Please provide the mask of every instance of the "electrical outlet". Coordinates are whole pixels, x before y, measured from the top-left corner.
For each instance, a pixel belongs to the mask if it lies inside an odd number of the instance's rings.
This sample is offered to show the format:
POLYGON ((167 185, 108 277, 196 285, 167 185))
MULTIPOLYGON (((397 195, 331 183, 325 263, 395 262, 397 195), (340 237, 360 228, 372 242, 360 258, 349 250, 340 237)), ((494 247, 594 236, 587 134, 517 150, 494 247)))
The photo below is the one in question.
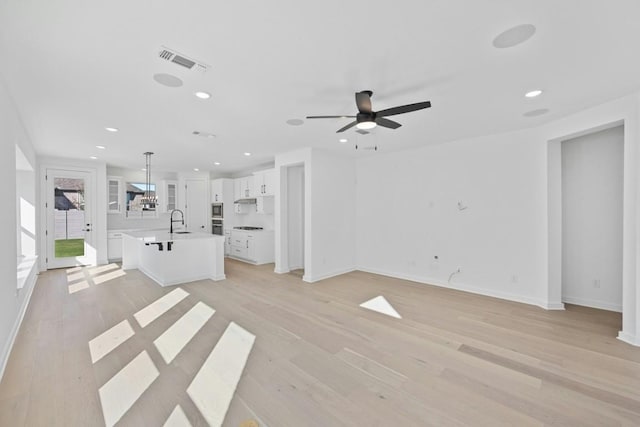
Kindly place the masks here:
POLYGON ((595 288, 600 288, 600 279, 595 279, 593 282, 594 289, 595 288))

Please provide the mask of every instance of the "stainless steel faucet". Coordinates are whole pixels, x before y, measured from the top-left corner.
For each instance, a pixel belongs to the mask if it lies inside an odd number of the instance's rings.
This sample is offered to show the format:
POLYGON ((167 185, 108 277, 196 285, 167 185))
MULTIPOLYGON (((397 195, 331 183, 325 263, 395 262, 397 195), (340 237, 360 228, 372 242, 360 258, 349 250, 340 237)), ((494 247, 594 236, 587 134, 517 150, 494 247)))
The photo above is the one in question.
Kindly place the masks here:
POLYGON ((184 224, 184 215, 182 211, 178 209, 174 209, 171 211, 170 218, 170 233, 173 234, 173 223, 176 222, 181 222, 183 226, 184 224), (175 212, 179 212, 181 216, 181 220, 175 220, 173 219, 173 215, 175 212))

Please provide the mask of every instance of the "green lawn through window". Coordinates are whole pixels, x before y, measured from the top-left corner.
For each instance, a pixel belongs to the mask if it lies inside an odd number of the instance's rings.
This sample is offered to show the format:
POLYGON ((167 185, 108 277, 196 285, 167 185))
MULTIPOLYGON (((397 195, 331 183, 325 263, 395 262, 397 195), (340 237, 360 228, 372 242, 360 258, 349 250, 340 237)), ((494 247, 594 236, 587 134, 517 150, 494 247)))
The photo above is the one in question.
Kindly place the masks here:
POLYGON ((66 240, 55 240, 55 257, 59 258, 81 256, 85 255, 84 254, 84 239, 70 239, 66 240))

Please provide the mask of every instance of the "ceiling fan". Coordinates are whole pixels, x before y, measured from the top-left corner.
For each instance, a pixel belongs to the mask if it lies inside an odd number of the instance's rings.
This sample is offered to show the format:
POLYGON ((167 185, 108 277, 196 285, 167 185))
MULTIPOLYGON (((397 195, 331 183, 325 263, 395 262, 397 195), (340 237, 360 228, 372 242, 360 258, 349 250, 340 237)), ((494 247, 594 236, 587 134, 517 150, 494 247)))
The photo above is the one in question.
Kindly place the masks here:
POLYGON ((387 119, 384 117, 406 113, 431 107, 430 101, 422 102, 400 106, 390 108, 376 112, 372 110, 371 99, 373 92, 369 90, 359 92, 355 93, 356 102, 358 109, 358 114, 355 116, 307 116, 306 119, 343 118, 355 118, 356 120, 339 129, 336 133, 344 132, 354 126, 361 130, 371 129, 379 125, 387 128, 396 129, 402 125, 400 123, 387 119))

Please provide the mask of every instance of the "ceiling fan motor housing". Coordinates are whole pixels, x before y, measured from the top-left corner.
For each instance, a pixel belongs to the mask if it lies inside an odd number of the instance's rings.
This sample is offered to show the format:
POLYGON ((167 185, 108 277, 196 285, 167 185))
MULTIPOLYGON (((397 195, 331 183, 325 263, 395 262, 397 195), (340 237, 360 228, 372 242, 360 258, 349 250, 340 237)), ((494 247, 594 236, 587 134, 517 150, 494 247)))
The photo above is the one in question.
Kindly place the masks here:
POLYGON ((376 115, 375 111, 370 113, 358 113, 356 117, 357 124, 358 123, 371 121, 375 121, 376 115))

